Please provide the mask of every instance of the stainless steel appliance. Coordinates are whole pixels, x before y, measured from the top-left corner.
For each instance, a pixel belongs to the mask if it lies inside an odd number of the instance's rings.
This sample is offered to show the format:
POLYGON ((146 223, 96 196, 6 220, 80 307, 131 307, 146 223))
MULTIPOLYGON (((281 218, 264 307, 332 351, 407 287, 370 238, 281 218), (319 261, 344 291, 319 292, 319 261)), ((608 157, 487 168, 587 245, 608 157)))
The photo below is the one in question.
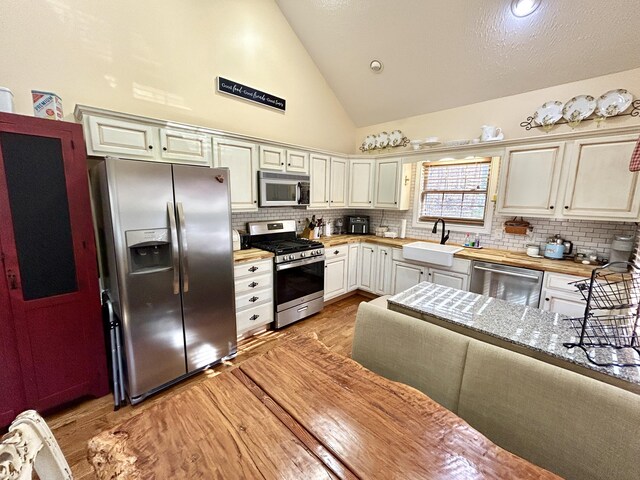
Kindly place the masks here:
POLYGON ((539 305, 543 275, 541 271, 484 262, 472 261, 472 267, 470 291, 492 297, 498 298, 516 304, 538 307, 539 305))
POLYGON ((122 326, 124 362, 124 383, 131 402, 136 403, 163 387, 236 353, 236 334, 229 184, 229 170, 109 158, 92 169, 92 184, 98 185, 102 220, 97 220, 102 254, 102 282, 122 326))
POLYGON ((293 219, 281 221, 257 222, 248 223, 248 230, 251 236, 251 243, 252 247, 263 249, 274 253, 274 287, 275 309, 275 328, 280 328, 318 312, 324 307, 324 272, 325 262, 324 247, 322 243, 296 237, 296 223, 293 219))
POLYGON ((347 234, 370 234, 369 216, 347 216, 347 234))
POLYGON ((289 206, 302 206, 309 205, 310 201, 310 176, 306 175, 272 172, 258 171, 259 193, 259 207, 266 207, 289 206))

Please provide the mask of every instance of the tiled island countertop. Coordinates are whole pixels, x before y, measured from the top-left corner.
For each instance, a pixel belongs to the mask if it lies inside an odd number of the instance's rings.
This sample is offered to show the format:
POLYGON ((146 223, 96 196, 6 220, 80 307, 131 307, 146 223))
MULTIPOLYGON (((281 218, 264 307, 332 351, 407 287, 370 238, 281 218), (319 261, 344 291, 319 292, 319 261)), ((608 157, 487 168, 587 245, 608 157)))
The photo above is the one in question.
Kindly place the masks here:
MULTIPOLYGON (((566 348, 563 343, 577 341, 579 337, 565 316, 531 307, 512 304, 505 301, 473 293, 423 282, 388 299, 389 309, 410 315, 489 343, 506 348, 640 394, 640 367, 600 367, 590 362, 581 348, 566 348)), ((600 363, 615 361, 624 364, 623 352, 616 353, 613 349, 598 348, 594 350, 600 363)))

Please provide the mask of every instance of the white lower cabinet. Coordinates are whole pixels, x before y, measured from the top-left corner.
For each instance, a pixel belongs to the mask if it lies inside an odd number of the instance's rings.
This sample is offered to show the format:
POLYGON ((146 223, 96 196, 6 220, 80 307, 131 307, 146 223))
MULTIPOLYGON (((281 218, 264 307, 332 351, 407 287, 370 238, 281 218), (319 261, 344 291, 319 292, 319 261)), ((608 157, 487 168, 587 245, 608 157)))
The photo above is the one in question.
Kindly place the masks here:
POLYGON ((271 258, 264 260, 257 260, 235 263, 234 270, 237 336, 241 336, 248 332, 271 323, 274 318, 273 293, 273 262, 271 258))
POLYGON ((465 291, 468 291, 469 283, 470 261, 458 258, 454 258, 454 263, 450 268, 442 267, 435 267, 428 264, 406 261, 402 255, 402 249, 398 248, 394 248, 392 253, 393 257, 392 282, 393 290, 393 294, 397 294, 414 286, 421 282, 425 281, 465 291))
POLYGON ((566 315, 570 317, 582 317, 584 314, 586 303, 583 297, 571 283, 577 281, 584 279, 577 276, 546 272, 544 276, 540 305, 541 309, 566 315))
POLYGON ((467 291, 468 289, 469 275, 435 268, 429 268, 428 276, 427 280, 435 284, 467 291))
POLYGON ((349 250, 349 245, 342 245, 337 247, 333 247, 325 249, 326 258, 325 263, 324 299, 327 300, 347 293, 348 289, 347 284, 348 280, 349 264, 348 256, 349 250))
POLYGON ((360 244, 360 252, 359 281, 360 289, 374 293, 375 289, 376 271, 376 256, 377 252, 376 245, 364 243, 360 244))
POLYGON ((402 262, 394 261, 393 264, 393 294, 396 294, 412 287, 420 283, 425 280, 425 273, 427 269, 421 266, 402 262))
POLYGON ((347 287, 348 291, 352 291, 358 289, 359 285, 359 277, 358 279, 360 260, 360 244, 356 243, 357 244, 349 244, 348 259, 348 270, 347 287))
POLYGON ((376 259, 376 269, 374 293, 381 295, 387 295, 391 293, 393 281, 392 276, 392 247, 382 246, 377 246, 376 259))

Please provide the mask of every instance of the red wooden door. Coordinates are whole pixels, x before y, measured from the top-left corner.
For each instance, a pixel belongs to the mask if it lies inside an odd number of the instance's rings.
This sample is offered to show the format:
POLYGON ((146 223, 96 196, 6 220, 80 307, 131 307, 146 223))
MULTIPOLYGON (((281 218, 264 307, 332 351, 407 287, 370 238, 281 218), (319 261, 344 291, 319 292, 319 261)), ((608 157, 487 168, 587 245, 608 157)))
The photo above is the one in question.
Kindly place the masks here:
MULTIPOLYGON (((0 280, 0 428, 8 426, 24 408, 26 404, 18 356, 7 285, 4 276, 0 280)), ((3 249, 0 244, 0 256, 3 249)), ((0 257, 0 266, 2 261, 0 257)))
POLYGON ((99 395, 107 393, 106 359, 102 331, 96 261, 83 139, 80 125, 12 115, 0 115, 0 242, 4 259, 5 279, 8 289, 21 371, 28 407, 43 410, 87 394, 99 395))

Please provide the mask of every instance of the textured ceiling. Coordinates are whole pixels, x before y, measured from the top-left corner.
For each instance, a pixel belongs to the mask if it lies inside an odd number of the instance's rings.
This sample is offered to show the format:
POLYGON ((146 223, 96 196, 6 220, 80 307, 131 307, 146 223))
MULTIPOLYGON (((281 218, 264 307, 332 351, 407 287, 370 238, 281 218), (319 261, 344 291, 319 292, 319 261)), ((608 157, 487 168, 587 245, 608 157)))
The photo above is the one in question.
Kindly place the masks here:
POLYGON ((364 126, 473 103, 634 68, 640 67, 640 0, 543 0, 538 10, 528 17, 516 18, 511 13, 508 0, 276 0, 281 10, 357 126, 364 126), (375 74, 368 69, 371 59, 380 59, 384 64, 383 73, 375 74))

